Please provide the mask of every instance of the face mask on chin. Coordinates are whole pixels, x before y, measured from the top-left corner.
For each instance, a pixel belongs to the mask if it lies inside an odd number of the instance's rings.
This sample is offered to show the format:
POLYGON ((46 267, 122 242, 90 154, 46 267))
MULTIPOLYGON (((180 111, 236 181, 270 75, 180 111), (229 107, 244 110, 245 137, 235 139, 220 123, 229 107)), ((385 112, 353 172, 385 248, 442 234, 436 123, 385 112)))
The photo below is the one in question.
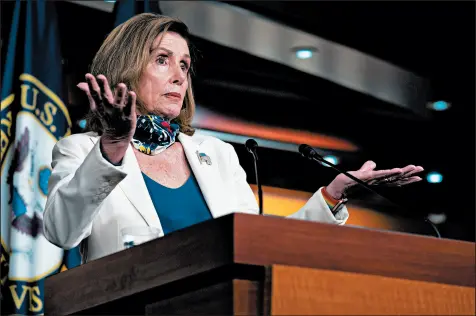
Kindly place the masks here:
POLYGON ((139 151, 148 155, 156 155, 162 152, 175 143, 177 135, 179 134, 179 125, 169 121, 157 115, 139 115, 137 118, 136 130, 132 140, 133 146, 139 151))

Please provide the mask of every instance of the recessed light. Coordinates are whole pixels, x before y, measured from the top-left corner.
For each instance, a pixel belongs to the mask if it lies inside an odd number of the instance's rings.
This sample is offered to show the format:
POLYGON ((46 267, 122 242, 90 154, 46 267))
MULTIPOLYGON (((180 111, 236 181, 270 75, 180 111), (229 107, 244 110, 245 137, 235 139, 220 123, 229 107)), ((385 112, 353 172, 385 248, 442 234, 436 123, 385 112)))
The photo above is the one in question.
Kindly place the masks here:
POLYGON ((440 100, 442 101, 429 102, 427 105, 428 108, 433 110, 436 111, 444 111, 450 108, 451 104, 449 102, 440 100))
POLYGON ((443 175, 438 172, 432 172, 428 173, 426 178, 429 183, 441 183, 443 180, 443 175))
MULTIPOLYGON (((339 159, 335 156, 331 155, 327 155, 323 157, 324 159, 325 160, 335 165, 337 165, 339 163, 339 159)), ((330 166, 324 163, 321 164, 324 166, 325 166, 329 167, 330 166)))
POLYGON ((291 51, 293 51, 298 59, 307 59, 312 58, 314 53, 317 52, 317 49, 313 47, 296 47, 291 51))
POLYGON ((87 122, 85 121, 87 120, 83 119, 79 121, 78 120, 78 125, 81 129, 85 129, 86 127, 87 122))

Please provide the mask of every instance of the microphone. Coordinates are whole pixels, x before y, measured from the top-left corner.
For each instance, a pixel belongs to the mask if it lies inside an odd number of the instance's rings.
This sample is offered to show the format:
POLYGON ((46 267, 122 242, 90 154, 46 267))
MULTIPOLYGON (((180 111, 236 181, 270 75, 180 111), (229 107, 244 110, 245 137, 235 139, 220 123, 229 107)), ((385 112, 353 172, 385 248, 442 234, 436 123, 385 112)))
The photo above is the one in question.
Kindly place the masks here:
POLYGON ((245 144, 245 146, 248 152, 253 156, 254 168, 255 177, 258 189, 259 210, 259 214, 263 216, 263 200, 261 183, 260 181, 258 169, 258 157, 256 151, 256 149, 258 146, 257 142, 253 139, 248 139, 245 144))
MULTIPOLYGON (((302 156, 311 160, 317 161, 326 164, 336 171, 345 175, 359 184, 371 192, 379 196, 393 204, 398 205, 392 201, 384 196, 378 193, 363 181, 359 179, 345 171, 341 170, 335 165, 327 161, 310 146, 306 144, 301 144, 298 149, 302 156)), ((427 218, 423 220, 432 227, 435 232, 437 237, 441 238, 440 232, 434 224, 427 218)))

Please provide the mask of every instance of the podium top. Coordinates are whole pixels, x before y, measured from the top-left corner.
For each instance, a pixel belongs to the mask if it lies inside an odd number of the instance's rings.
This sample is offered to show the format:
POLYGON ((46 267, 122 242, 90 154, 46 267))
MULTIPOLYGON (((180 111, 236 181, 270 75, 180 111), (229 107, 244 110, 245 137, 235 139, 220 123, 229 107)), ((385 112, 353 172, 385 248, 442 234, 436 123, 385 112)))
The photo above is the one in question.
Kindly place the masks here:
MULTIPOLYGON (((384 276, 388 277, 474 287, 476 274, 475 243, 423 236, 342 226, 276 217, 241 214, 236 213, 202 223, 135 247, 87 263, 79 267, 47 278, 45 284, 45 302, 71 301, 78 296, 74 293, 87 293, 88 299, 83 297, 78 304, 98 305, 103 300, 109 301, 214 270, 235 265, 267 266, 275 264, 315 268, 384 276)), ((80 309, 79 305, 70 308, 80 309)))

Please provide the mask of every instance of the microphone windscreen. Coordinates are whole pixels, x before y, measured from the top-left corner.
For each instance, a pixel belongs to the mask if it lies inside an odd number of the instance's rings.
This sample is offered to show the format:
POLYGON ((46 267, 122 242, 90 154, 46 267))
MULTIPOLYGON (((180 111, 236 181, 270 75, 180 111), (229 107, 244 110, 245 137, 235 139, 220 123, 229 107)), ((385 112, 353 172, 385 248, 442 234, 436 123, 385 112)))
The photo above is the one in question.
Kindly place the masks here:
POLYGON ((310 146, 306 144, 301 144, 299 147, 299 151, 304 157, 309 158, 310 158, 316 155, 316 153, 314 149, 310 146))
POLYGON ((245 144, 246 148, 249 152, 253 152, 255 148, 259 147, 258 146, 257 142, 253 139, 248 139, 245 144))

